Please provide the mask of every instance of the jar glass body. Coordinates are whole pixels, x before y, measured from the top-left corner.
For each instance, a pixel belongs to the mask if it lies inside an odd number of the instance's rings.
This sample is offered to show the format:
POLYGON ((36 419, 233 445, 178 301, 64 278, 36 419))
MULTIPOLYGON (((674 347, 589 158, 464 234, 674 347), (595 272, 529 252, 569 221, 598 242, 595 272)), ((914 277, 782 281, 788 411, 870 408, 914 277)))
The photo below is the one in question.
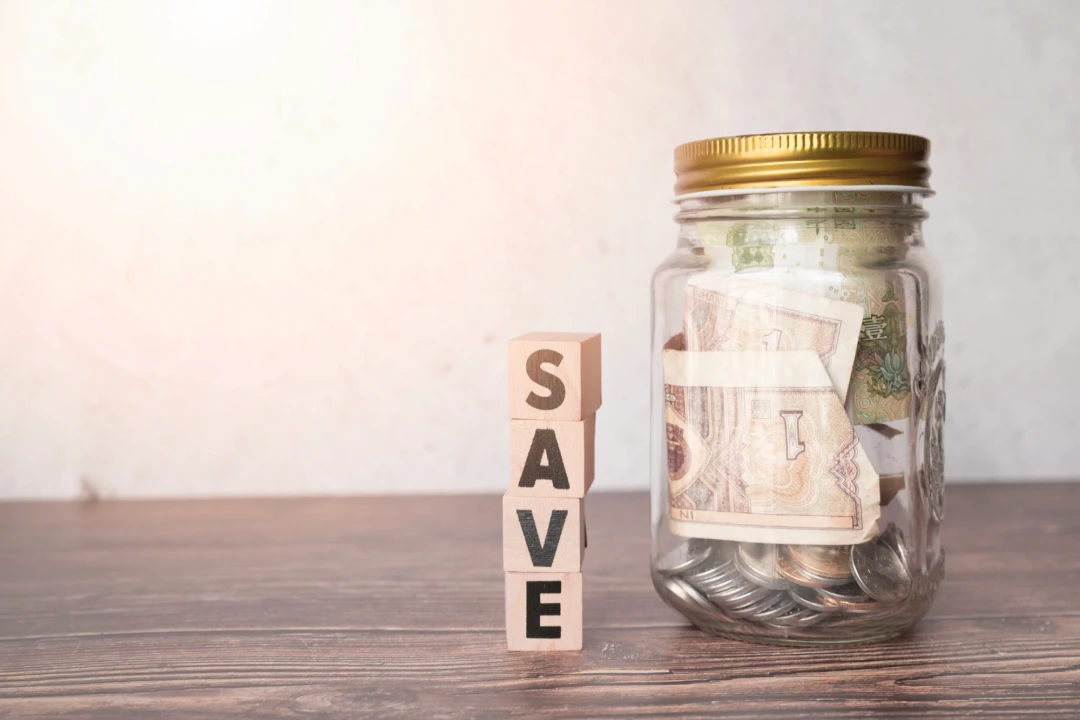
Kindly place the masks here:
POLYGON ((945 570, 938 530, 944 515, 942 426, 944 419, 943 331, 937 266, 922 240, 922 193, 797 188, 679 200, 677 247, 653 275, 651 458, 653 579, 660 596, 705 631, 746 640, 786 644, 871 642, 892 637, 914 624, 928 609, 945 570))

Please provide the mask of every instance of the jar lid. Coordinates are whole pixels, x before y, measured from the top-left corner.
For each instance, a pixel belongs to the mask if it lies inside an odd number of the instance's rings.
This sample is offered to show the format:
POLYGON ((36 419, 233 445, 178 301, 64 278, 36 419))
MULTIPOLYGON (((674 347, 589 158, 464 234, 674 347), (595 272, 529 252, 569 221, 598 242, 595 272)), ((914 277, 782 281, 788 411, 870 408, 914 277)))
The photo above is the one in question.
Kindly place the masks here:
POLYGON ((736 136, 694 141, 675 148, 676 195, 731 189, 806 186, 899 186, 928 189, 930 172, 928 161, 930 142, 926 138, 907 134, 872 132, 802 132, 736 136))

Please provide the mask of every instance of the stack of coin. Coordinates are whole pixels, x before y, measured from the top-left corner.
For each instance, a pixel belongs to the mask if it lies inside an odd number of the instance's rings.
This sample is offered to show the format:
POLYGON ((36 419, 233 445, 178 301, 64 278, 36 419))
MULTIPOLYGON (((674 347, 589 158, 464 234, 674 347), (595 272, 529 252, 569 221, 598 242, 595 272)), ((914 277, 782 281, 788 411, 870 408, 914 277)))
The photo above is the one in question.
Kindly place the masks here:
POLYGON ((868 615, 877 614, 887 617, 901 611, 912 592, 912 574, 902 532, 891 524, 879 536, 868 542, 852 546, 782 545, 694 539, 685 546, 684 554, 661 564, 655 580, 667 601, 700 625, 738 621, 759 623, 764 628, 799 629, 820 623, 837 624, 856 617, 866 620, 868 615))

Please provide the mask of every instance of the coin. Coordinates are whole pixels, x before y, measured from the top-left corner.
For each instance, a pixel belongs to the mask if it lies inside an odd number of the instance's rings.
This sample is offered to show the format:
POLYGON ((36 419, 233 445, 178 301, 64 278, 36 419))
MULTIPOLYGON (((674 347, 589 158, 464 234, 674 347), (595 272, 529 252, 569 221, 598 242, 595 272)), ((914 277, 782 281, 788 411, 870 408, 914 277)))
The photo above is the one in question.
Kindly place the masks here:
MULTIPOLYGON (((686 547, 687 557, 683 560, 669 567, 665 567, 663 561, 658 564, 658 568, 661 573, 672 575, 679 575, 700 565, 706 561, 713 554, 713 547, 705 547, 703 551, 697 552, 692 552, 691 546, 686 547)), ((678 548, 668 555, 677 555, 680 549, 678 548)))
POLYGON ((894 525, 890 525, 888 529, 892 530, 884 534, 885 539, 893 549, 895 549, 906 567, 910 569, 911 565, 903 533, 894 525))
POLYGON ((710 553, 721 546, 728 543, 721 541, 703 538, 689 538, 686 545, 688 553, 692 555, 697 554, 710 553))
POLYGON ((783 578, 787 580, 795 586, 803 586, 814 587, 827 585, 827 583, 819 583, 813 578, 804 573, 804 571, 782 552, 778 555, 777 568, 777 573, 783 578))
POLYGON ((823 588, 817 590, 823 604, 856 613, 872 611, 880 605, 877 601, 865 594, 861 587, 852 582, 842 586, 823 588))
POLYGON ((759 620, 761 614, 766 613, 766 614, 780 602, 784 601, 784 595, 782 591, 775 591, 763 588, 767 594, 756 597, 751 603, 744 602, 737 607, 727 609, 728 614, 734 617, 755 621, 759 620))
POLYGON ((755 604, 766 598, 774 597, 777 591, 765 587, 753 586, 740 592, 723 596, 723 603, 729 608, 733 609, 745 607, 755 604))
POLYGON ((730 543, 719 543, 706 547, 703 551, 705 560, 681 573, 684 578, 705 578, 712 577, 730 570, 734 573, 734 566, 732 558, 735 550, 730 543))
POLYGON ((834 612, 839 608, 837 605, 827 604, 817 590, 808 587, 800 586, 793 586, 788 592, 793 601, 806 608, 820 612, 834 612))
POLYGON ((752 589, 758 587, 736 572, 734 577, 723 577, 711 582, 700 584, 698 586, 703 592, 721 597, 731 597, 752 589))
POLYGON ((739 591, 751 584, 736 571, 732 570, 730 575, 726 575, 703 582, 697 581, 693 584, 706 594, 724 595, 739 591))
POLYGON ((759 585, 773 589, 781 590, 790 587, 790 583, 777 573, 777 560, 778 546, 772 544, 754 543, 740 543, 735 553, 734 558, 735 565, 744 576, 759 585))
POLYGON ((734 572, 734 568, 729 568, 723 565, 695 569, 694 573, 683 573, 681 577, 696 584, 707 583, 711 581, 728 577, 730 572, 734 572))
POLYGON ((787 614, 797 607, 796 601, 789 597, 785 597, 781 595, 781 599, 770 608, 759 612, 754 615, 752 619, 759 622, 765 622, 787 614))
POLYGON ((707 613, 713 613, 718 610, 708 601, 709 600, 687 582, 677 577, 670 577, 664 579, 666 585, 679 602, 693 611, 695 610, 699 611, 703 610, 707 613))
POLYGON ((899 602, 911 594, 911 572, 903 534, 892 524, 873 541, 857 546, 787 545, 720 541, 699 539, 665 556, 653 577, 666 589, 665 600, 702 627, 723 633, 733 623, 752 623, 762 627, 786 631, 809 627, 828 618, 830 626, 845 626, 851 623, 865 623, 870 616, 886 618, 904 605, 899 602))
POLYGON ((776 569, 779 575, 796 585, 819 588, 843 584, 850 581, 850 575, 842 577, 831 577, 817 575, 794 561, 789 552, 789 546, 785 546, 778 552, 776 569))
POLYGON ((843 585, 817 589, 818 594, 824 599, 828 599, 840 601, 857 602, 861 599, 868 599, 861 587, 852 581, 843 585))
POLYGON ((818 623, 826 617, 826 613, 820 613, 804 607, 799 607, 769 621, 766 624, 771 626, 784 628, 791 627, 805 627, 818 623))
POLYGON ((906 553, 900 549, 903 540, 898 538, 895 526, 890 525, 883 533, 873 540, 853 546, 851 553, 851 570, 856 583, 869 597, 882 602, 899 602, 905 600, 910 594, 912 587, 912 580, 906 559, 906 553))
POLYGON ((809 611, 806 612, 808 613, 794 622, 794 626, 800 628, 805 628, 817 624, 828 617, 828 613, 820 613, 809 611))
POLYGON ((715 598, 720 602, 726 602, 731 599, 742 595, 759 587, 740 575, 722 582, 718 582, 710 584, 706 587, 701 588, 705 593, 715 598))
POLYGON ((881 603, 867 596, 863 596, 855 600, 841 600, 830 598, 823 598, 824 603, 849 612, 858 613, 872 612, 883 606, 881 603))
POLYGON ((850 577, 850 545, 831 546, 811 545, 786 545, 783 552, 809 576, 828 579, 843 580, 850 577))

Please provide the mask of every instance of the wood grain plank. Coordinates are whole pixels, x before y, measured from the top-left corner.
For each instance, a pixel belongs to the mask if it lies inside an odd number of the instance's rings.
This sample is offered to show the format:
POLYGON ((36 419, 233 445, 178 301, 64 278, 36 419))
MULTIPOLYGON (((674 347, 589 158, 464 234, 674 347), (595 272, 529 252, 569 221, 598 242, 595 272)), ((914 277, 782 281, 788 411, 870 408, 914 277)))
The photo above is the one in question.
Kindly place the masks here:
POLYGON ((969 716, 974 717, 1080 717, 1080 525, 1074 517, 1080 485, 950 487, 944 542, 948 550, 946 579, 932 612, 911 633, 885 644, 853 648, 770 648, 718 639, 694 630, 657 598, 648 579, 648 499, 642 494, 591 495, 589 563, 585 577, 585 647, 581 654, 511 654, 504 648, 499 497, 236 500, 76 504, 0 503, 0 717, 282 717, 340 716, 401 717, 739 717, 772 718, 969 716))

